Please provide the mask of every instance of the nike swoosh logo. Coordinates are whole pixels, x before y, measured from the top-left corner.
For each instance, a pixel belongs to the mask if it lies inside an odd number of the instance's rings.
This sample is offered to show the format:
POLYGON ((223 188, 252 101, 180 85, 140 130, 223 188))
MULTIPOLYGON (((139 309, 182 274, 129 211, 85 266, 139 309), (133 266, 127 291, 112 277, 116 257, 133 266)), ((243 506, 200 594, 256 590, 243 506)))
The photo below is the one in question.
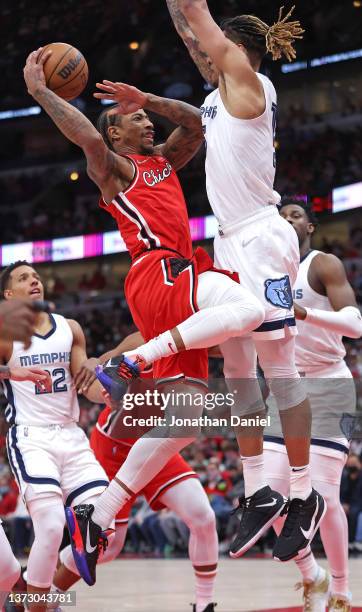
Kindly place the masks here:
POLYGON ((254 507, 268 507, 275 506, 277 502, 277 500, 276 498, 272 498, 273 501, 265 504, 260 504, 254 507))
POLYGON ((242 242, 242 246, 245 247, 250 244, 250 243, 256 239, 257 239, 257 236, 252 237, 251 239, 247 240, 243 240, 242 242))
POLYGON ((93 547, 91 546, 90 541, 89 526, 89 522, 87 527, 86 542, 86 551, 88 554, 92 554, 97 547, 97 545, 93 547))
POLYGON ((300 528, 302 533, 307 540, 309 540, 311 537, 314 531, 315 527, 315 520, 319 510, 319 501, 317 497, 316 511, 315 509, 315 511, 312 518, 310 527, 308 531, 305 531, 301 526, 300 528))
POLYGON ((175 352, 171 343, 169 342, 168 344, 169 348, 174 355, 175 353, 175 352))
POLYGON ((145 159, 147 160, 137 160, 137 164, 141 165, 147 162, 149 160, 145 159))
POLYGON ((301 468, 292 468, 292 472, 299 472, 304 470, 305 468, 303 467, 301 468))

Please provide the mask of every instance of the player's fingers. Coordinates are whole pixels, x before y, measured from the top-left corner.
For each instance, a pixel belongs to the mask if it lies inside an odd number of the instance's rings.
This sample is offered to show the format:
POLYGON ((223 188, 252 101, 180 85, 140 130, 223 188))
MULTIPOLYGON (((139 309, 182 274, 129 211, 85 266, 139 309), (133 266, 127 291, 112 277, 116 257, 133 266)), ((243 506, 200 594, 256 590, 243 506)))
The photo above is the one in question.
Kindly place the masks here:
POLYGON ((45 63, 49 58, 52 54, 52 50, 48 50, 40 56, 42 57, 38 57, 37 63, 42 66, 45 64, 45 63))
POLYGON ((103 90, 107 92, 115 93, 116 89, 113 85, 108 85, 96 82, 96 87, 103 90))
POLYGON ((92 384, 96 379, 96 375, 94 373, 90 372, 88 372, 83 383, 83 392, 87 390, 92 384))
POLYGON ((35 375, 39 380, 46 380, 51 377, 50 376, 49 373, 43 370, 40 370, 36 368, 29 368, 29 371, 35 375))
POLYGON ((96 92, 92 94, 94 95, 93 96, 98 99, 113 100, 114 100, 114 94, 108 93, 110 94, 104 94, 96 92))

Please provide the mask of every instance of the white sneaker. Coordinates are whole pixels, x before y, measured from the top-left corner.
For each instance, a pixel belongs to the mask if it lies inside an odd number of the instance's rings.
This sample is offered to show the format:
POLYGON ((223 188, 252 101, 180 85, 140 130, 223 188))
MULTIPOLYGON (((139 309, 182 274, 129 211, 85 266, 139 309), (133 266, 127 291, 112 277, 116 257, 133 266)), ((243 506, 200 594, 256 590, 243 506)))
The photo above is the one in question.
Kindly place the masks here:
POLYGON ((329 608, 329 612, 351 612, 351 603, 352 599, 351 594, 347 595, 342 595, 334 593, 330 596, 328 604, 329 608))
POLYGON ((330 574, 322 568, 319 568, 319 574, 316 580, 312 582, 308 581, 305 581, 296 585, 296 590, 302 588, 303 588, 303 612, 326 612, 327 605, 329 597, 331 578, 330 574))

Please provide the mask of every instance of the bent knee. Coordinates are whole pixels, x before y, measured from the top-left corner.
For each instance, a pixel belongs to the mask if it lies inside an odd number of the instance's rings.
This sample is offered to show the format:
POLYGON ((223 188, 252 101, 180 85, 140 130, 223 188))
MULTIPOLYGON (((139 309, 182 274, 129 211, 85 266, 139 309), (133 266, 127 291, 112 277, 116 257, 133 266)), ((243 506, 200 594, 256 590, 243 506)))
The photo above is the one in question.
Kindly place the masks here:
POLYGON ((200 530, 207 531, 216 529, 216 517, 213 510, 210 505, 209 507, 205 507, 195 510, 190 516, 188 522, 188 526, 192 532, 194 530, 198 531, 200 530))
MULTIPOLYGON (((64 529, 64 525, 59 524, 55 524, 44 528, 44 530, 41 536, 42 543, 48 550, 48 551, 56 549, 57 552, 63 539, 64 529)), ((35 539, 39 540, 39 534, 35 534, 35 539)))
POLYGON ((265 310, 261 302, 257 298, 250 294, 247 298, 242 294, 239 300, 232 305, 232 313, 234 316, 229 318, 228 322, 230 327, 229 331, 232 332, 232 336, 237 336, 244 335, 258 328, 263 322, 265 318, 265 310))

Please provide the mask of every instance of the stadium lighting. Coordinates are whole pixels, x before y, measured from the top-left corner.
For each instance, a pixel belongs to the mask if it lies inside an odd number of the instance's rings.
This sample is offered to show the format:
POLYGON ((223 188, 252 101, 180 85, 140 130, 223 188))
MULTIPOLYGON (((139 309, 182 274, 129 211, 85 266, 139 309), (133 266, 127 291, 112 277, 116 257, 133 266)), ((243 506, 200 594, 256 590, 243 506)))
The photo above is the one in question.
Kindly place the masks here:
POLYGON ((129 44, 129 48, 133 51, 137 51, 138 50, 140 45, 139 46, 139 42, 135 41, 133 41, 129 44))
MULTIPOLYGON (((329 64, 337 63, 354 59, 362 57, 362 49, 359 49, 350 51, 338 53, 331 55, 325 56, 318 58, 314 58, 310 60, 297 62, 293 62, 289 64, 282 64, 281 71, 286 74, 292 72, 300 71, 305 69, 318 67, 329 64)), ((361 3, 360 4, 362 7, 362 0, 355 0, 361 3)))
POLYGON ((77 181, 79 178, 79 173, 77 171, 73 171, 71 172, 69 177, 71 181, 77 181))
POLYGON ((12 110, 0 111, 0 120, 12 119, 15 118, 24 117, 41 114, 41 106, 33 106, 28 108, 16 109, 12 110))

